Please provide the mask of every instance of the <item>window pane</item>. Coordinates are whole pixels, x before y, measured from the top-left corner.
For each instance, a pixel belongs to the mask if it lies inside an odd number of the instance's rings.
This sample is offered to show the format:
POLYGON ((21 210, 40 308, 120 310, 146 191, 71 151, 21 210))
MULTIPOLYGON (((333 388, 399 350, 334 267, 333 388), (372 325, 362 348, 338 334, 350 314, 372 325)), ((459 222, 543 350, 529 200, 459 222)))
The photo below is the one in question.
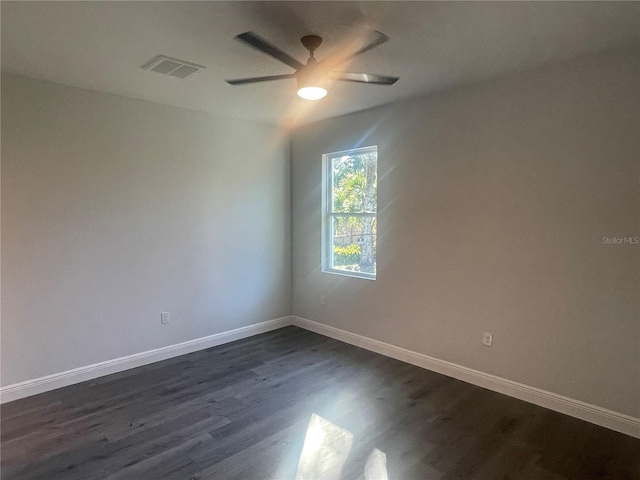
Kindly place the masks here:
POLYGON ((347 216, 332 216, 332 235, 333 263, 330 268, 341 270, 376 274, 376 245, 377 223, 375 216, 361 216, 357 217, 347 216))
POLYGON ((377 149, 366 149, 365 152, 331 157, 332 213, 375 213, 377 209, 377 149))

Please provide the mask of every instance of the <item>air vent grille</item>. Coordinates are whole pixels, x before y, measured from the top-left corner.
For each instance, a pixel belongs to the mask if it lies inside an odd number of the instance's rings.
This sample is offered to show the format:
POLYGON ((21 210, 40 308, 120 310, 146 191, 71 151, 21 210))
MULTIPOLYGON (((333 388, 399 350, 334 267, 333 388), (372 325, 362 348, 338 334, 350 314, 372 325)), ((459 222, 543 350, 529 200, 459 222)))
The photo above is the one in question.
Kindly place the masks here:
POLYGON ((204 66, 162 55, 159 55, 148 62, 141 66, 142 69, 151 71, 173 77, 183 79, 189 77, 206 68, 204 66))

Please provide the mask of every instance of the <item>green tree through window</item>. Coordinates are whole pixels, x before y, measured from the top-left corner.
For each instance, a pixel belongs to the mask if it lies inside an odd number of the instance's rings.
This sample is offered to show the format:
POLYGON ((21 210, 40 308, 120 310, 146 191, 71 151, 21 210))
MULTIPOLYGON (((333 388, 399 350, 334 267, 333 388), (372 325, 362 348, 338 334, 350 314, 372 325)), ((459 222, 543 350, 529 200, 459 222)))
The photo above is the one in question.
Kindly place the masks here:
POLYGON ((352 274, 369 278, 375 278, 376 270, 377 198, 377 146, 325 155, 325 197, 324 238, 324 270, 352 274))

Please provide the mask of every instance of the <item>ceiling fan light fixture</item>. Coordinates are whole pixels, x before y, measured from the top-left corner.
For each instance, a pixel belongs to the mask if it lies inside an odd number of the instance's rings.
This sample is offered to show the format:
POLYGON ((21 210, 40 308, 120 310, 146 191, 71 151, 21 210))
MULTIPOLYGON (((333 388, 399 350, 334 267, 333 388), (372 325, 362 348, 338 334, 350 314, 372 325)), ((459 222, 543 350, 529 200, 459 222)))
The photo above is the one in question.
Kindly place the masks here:
POLYGON ((323 98, 327 95, 327 91, 325 88, 317 86, 308 86, 299 88, 297 92, 298 96, 304 99, 309 100, 318 100, 323 98))
POLYGON ((327 95, 326 82, 326 75, 317 69, 312 63, 297 73, 297 83, 298 89, 297 93, 299 97, 308 100, 318 100, 325 97, 327 95))

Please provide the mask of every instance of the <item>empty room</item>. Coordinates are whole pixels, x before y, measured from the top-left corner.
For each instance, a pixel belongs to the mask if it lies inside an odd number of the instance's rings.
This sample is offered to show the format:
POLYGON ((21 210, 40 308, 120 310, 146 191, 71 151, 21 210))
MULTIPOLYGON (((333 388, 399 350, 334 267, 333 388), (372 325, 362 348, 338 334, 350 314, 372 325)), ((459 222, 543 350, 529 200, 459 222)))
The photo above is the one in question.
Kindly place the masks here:
POLYGON ((208 480, 499 480, 640 480, 640 2, 200 1, 1 1, 1 184, 0 477, 4 480, 208 480))

